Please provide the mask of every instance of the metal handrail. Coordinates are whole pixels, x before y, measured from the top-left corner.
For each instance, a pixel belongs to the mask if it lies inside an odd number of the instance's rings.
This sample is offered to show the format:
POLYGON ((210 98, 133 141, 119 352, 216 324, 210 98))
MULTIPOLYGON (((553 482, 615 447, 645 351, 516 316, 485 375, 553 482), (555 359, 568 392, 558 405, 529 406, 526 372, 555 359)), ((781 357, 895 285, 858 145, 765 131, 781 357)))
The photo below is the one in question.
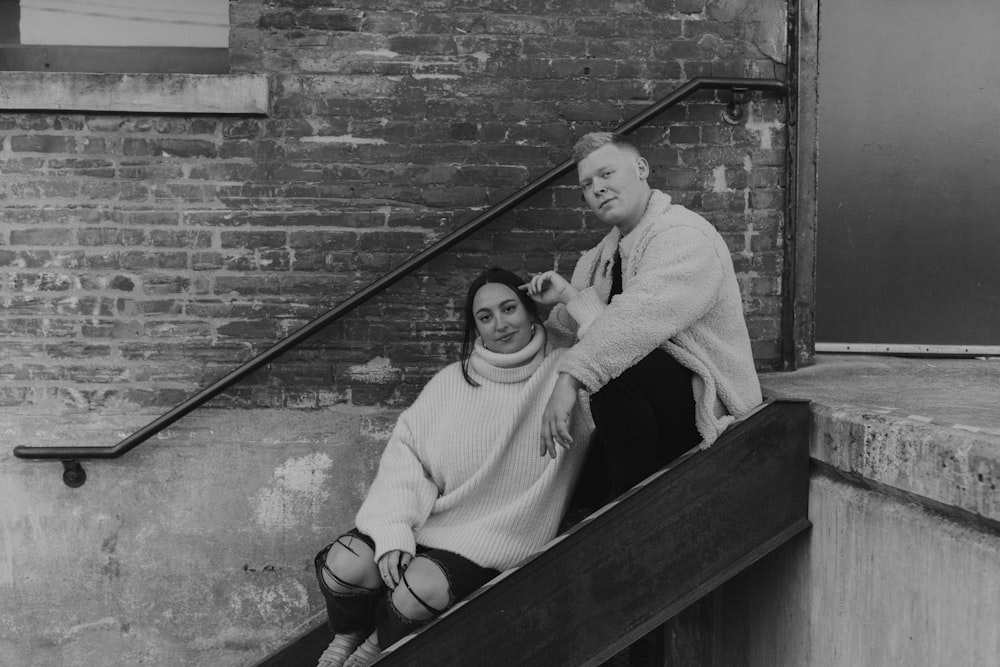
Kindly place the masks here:
MULTIPOLYGON (((17 458, 41 460, 62 460, 65 466, 64 481, 71 486, 81 486, 86 477, 79 460, 118 458, 281 355, 409 274, 434 259, 570 171, 576 165, 572 159, 567 159, 502 201, 361 289, 337 305, 264 351, 177 405, 151 422, 110 447, 80 447, 64 446, 46 447, 18 446, 12 451, 17 458)), ((746 101, 745 91, 787 92, 787 85, 781 80, 714 77, 696 77, 683 84, 617 128, 616 132, 626 134, 633 131, 664 111, 700 90, 734 90, 732 106, 746 101)))

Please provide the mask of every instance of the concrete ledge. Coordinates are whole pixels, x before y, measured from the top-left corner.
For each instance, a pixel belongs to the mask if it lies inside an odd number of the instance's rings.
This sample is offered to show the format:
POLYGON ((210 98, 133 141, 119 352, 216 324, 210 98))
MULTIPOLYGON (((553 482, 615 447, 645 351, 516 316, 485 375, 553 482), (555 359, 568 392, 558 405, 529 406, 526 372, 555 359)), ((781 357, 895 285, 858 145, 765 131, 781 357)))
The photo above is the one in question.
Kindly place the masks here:
POLYGON ((987 360, 851 355, 816 355, 816 364, 790 373, 763 374, 760 380, 768 396, 801 398, 813 401, 814 423, 810 454, 815 461, 836 473, 962 519, 984 520, 997 528, 1000 512, 1000 362, 987 360))
POLYGON ((239 115, 267 115, 269 108, 268 78, 262 74, 112 74, 57 72, 0 72, 0 109, 7 110, 143 113, 193 113, 239 115))
POLYGON ((834 407, 813 403, 814 422, 810 446, 812 458, 850 476, 857 476, 883 486, 899 490, 909 495, 929 499, 937 509, 952 508, 1000 523, 1000 437, 985 433, 968 432, 951 427, 883 414, 869 409, 847 406, 834 407))

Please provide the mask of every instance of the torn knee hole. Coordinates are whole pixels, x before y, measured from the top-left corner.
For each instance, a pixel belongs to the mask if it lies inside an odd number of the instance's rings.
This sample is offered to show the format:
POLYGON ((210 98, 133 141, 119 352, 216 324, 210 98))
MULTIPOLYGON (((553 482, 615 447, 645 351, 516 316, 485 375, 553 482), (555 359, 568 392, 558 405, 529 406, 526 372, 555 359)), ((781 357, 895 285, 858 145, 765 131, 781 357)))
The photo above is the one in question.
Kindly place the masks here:
MULTIPOLYGON (((444 612, 452 603, 450 588, 446 583, 444 591, 422 590, 420 586, 414 587, 409 580, 405 572, 399 585, 391 596, 390 601, 397 612, 405 618, 412 620, 426 620, 434 617, 444 612)), ((428 588, 425 584, 424 588, 428 588)))
POLYGON ((373 561, 370 547, 362 541, 348 535, 337 538, 322 560, 320 569, 322 582, 331 593, 346 595, 368 593, 379 590, 379 579, 377 569, 373 561))

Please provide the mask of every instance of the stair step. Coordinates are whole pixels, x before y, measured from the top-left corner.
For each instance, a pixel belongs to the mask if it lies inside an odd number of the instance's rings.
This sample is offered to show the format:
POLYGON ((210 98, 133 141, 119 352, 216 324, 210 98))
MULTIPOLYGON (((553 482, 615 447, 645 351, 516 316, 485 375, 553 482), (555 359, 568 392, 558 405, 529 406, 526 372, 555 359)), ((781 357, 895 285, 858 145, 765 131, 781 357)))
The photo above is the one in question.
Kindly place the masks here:
MULTIPOLYGON (((383 652, 379 666, 514 665, 556 667, 600 664, 809 526, 807 515, 809 470, 808 443, 810 417, 809 404, 801 401, 770 401, 736 423, 709 449, 692 451, 572 528, 518 568, 504 573, 431 623, 383 652)), ((324 625, 304 634, 256 665, 263 667, 313 664, 330 636, 324 625)))

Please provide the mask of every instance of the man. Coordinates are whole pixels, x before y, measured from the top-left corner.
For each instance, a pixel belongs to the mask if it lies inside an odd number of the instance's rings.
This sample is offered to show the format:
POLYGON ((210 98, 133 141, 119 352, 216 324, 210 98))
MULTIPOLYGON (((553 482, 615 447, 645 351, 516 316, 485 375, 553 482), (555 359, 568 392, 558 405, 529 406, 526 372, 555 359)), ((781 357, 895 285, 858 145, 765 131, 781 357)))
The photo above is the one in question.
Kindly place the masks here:
POLYGON ((617 495, 700 443, 711 444, 735 418, 760 403, 761 394, 744 317, 740 292, 727 244, 709 222, 648 185, 649 165, 633 144, 619 134, 591 133, 580 139, 573 150, 583 197, 598 219, 612 228, 598 245, 581 256, 569 283, 553 270, 535 276, 523 287, 540 304, 555 305, 545 325, 557 345, 572 345, 558 365, 559 377, 545 408, 541 437, 542 455, 556 456, 556 446, 572 446, 567 424, 581 388, 590 393, 590 405, 600 438, 593 450, 610 479, 610 492, 617 495))

